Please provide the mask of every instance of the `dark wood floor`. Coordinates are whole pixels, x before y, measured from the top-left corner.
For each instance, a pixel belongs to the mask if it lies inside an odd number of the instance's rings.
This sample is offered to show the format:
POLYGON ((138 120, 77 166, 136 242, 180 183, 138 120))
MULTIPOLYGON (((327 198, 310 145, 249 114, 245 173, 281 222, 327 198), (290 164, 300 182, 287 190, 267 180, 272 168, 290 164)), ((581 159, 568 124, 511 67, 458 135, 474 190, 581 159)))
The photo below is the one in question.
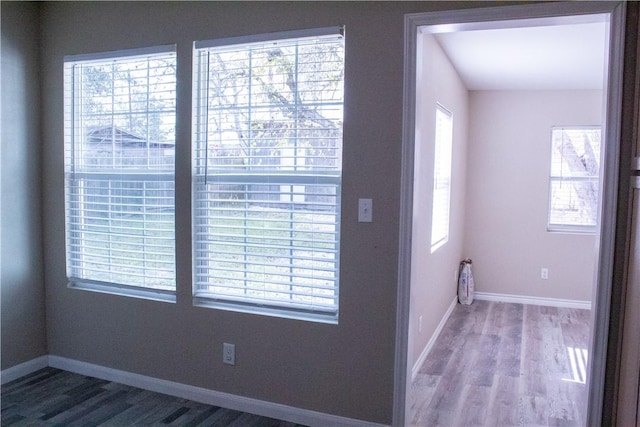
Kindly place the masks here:
POLYGON ((534 425, 541 426, 572 426, 585 425, 586 401, 586 388, 585 383, 590 314, 588 310, 571 309, 481 301, 476 301, 470 306, 457 305, 434 346, 421 367, 409 394, 412 426, 468 426, 473 425, 496 426, 534 425))
POLYGON ((128 426, 133 425, 226 426, 244 427, 249 426, 272 427, 304 427, 292 423, 216 407, 135 388, 116 383, 79 375, 53 368, 46 368, 2 386, 1 401, 1 426, 17 425, 42 426, 128 426))

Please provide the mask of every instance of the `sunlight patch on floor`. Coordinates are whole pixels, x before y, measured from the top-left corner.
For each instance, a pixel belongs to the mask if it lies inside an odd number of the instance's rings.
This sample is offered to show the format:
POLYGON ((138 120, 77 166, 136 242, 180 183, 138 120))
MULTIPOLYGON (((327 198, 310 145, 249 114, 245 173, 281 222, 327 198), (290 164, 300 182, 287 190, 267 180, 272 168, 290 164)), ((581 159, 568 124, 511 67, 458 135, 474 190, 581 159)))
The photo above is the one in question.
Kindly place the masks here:
POLYGON ((588 350, 583 348, 567 347, 567 350, 571 366, 572 378, 564 378, 563 381, 575 382, 585 384, 587 375, 586 369, 588 360, 588 350))

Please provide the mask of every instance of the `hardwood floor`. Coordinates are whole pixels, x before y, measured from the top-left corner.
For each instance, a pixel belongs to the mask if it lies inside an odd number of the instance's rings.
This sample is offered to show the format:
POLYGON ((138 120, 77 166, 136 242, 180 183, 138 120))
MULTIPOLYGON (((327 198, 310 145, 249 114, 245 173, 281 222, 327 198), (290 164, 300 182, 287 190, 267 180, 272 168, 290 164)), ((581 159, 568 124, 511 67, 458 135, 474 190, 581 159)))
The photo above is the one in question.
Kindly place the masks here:
POLYGON ((572 426, 585 425, 586 403, 586 366, 589 331, 590 312, 586 310, 481 301, 475 301, 469 306, 457 305, 416 377, 409 394, 412 426, 469 426, 473 425, 496 426, 534 425, 545 426, 572 426))
POLYGON ((242 427, 249 426, 272 427, 304 427, 292 423, 212 406, 139 389, 116 383, 79 375, 53 368, 46 368, 6 384, 2 386, 1 403, 2 410, 0 426, 99 426, 123 426, 138 425, 151 426, 168 425, 191 426, 227 426, 242 427))

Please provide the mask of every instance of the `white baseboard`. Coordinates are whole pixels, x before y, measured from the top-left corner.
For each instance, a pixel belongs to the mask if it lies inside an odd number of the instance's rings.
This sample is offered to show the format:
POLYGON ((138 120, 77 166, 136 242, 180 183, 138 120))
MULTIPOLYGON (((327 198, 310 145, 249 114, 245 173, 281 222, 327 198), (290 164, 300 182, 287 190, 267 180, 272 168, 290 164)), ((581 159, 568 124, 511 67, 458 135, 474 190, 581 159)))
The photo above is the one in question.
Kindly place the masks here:
POLYGON ((48 356, 41 356, 36 358, 12 367, 1 371, 0 374, 0 384, 4 385, 6 383, 10 382, 41 369, 45 368, 49 366, 48 361, 48 356))
POLYGON ((556 307, 573 308, 591 310, 591 301, 573 300, 539 297, 525 296, 483 292, 475 292, 474 297, 475 299, 489 301, 515 303, 556 307))
POLYGON ((416 376, 419 370, 435 343, 451 314, 458 302, 457 296, 456 295, 435 330, 433 334, 420 355, 412 368, 412 383, 416 378, 416 376))
POLYGON ((367 422, 289 406, 235 395, 156 378, 105 367, 52 355, 49 358, 49 366, 60 369, 105 380, 116 382, 135 387, 191 400, 206 404, 278 419, 311 426, 335 426, 354 427, 358 426, 367 427, 382 427, 382 424, 367 422))

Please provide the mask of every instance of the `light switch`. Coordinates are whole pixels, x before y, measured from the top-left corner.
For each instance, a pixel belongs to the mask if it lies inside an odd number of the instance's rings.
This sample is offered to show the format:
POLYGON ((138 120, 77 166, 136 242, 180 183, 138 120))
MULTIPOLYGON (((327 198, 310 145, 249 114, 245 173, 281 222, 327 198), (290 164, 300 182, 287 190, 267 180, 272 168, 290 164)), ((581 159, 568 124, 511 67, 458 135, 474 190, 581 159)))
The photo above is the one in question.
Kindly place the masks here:
POLYGON ((361 198, 359 201, 358 222, 372 222, 372 199, 366 199, 361 198))

